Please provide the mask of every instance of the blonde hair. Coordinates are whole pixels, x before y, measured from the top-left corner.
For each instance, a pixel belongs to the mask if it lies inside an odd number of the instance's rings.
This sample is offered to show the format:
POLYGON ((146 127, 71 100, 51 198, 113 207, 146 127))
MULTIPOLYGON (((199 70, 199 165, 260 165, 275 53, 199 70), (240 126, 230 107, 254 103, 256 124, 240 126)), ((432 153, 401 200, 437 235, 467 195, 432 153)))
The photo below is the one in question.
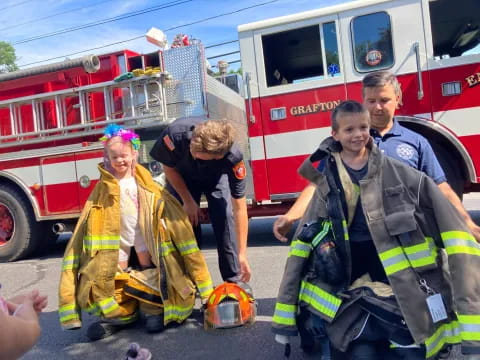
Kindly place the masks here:
POLYGON ((191 151, 205 153, 215 155, 225 155, 231 148, 234 142, 235 134, 235 130, 231 124, 225 120, 207 120, 194 128, 191 140, 190 147, 191 151))
POLYGON ((131 174, 133 178, 137 174, 135 169, 137 164, 138 158, 138 151, 134 149, 134 147, 130 141, 125 140, 120 136, 114 136, 104 141, 104 160, 103 158, 104 169, 110 173, 115 176, 116 173, 111 164, 110 157, 108 151, 108 147, 114 140, 118 142, 119 141, 125 145, 129 146, 133 154, 133 158, 131 166, 131 174))

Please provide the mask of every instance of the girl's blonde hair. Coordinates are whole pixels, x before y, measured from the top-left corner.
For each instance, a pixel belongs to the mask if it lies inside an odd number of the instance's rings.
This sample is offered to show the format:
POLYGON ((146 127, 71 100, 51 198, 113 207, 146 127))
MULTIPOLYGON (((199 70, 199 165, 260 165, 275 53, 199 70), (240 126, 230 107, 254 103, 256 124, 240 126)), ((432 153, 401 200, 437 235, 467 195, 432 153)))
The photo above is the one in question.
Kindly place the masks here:
POLYGON ((191 151, 206 153, 214 155, 225 155, 231 148, 234 142, 235 134, 235 130, 231 124, 225 120, 207 120, 194 128, 191 140, 190 147, 191 151))
POLYGON ((104 156, 103 161, 105 171, 106 170, 110 173, 115 176, 115 171, 112 166, 111 163, 108 152, 108 146, 113 140, 117 140, 130 147, 131 150, 134 156, 133 157, 131 167, 131 174, 134 178, 136 173, 135 169, 137 164, 138 155, 138 151, 135 150, 134 147, 130 141, 126 140, 119 136, 115 136, 110 138, 104 142, 104 153, 103 151, 104 156))

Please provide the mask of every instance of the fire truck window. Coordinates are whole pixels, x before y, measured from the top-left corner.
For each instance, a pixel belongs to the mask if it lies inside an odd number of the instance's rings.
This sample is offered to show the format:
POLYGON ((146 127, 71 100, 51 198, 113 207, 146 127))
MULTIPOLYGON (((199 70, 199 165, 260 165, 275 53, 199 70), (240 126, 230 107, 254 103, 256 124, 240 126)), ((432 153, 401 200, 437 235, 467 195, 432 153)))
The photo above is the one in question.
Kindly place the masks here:
POLYGON ((455 1, 449 0, 429 0, 432 36, 434 53, 435 58, 447 58, 480 53, 480 1, 476 0, 459 0, 455 1))
POLYGON ((325 53, 326 57, 327 69, 328 76, 332 77, 340 75, 340 67, 338 51, 337 35, 336 32, 335 22, 331 22, 323 24, 323 32, 325 53))
POLYGON ((324 74, 322 59, 322 53, 320 39, 320 29, 318 25, 315 25, 262 36, 263 53, 264 57, 266 77, 268 87, 323 78, 324 74))
POLYGON ((352 21, 351 27, 354 53, 354 61, 355 67, 358 72, 367 72, 389 68, 394 64, 394 58, 391 31, 391 24, 389 15, 385 12, 376 13, 355 17, 352 21))

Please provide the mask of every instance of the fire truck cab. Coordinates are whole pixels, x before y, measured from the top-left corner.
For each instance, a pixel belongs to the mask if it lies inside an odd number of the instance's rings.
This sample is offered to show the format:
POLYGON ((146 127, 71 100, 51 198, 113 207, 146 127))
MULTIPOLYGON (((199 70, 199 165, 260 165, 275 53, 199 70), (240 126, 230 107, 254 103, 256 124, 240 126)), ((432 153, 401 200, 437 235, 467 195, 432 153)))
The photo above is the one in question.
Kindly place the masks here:
POLYGON ((480 52, 480 3, 476 0, 362 0, 238 26, 243 71, 246 75, 249 96, 246 102, 255 197, 257 201, 282 201, 295 198, 306 184, 295 172, 307 154, 311 153, 330 132, 330 111, 341 101, 347 99, 362 100, 361 79, 369 72, 385 69, 397 75, 403 91, 403 105, 397 111, 398 119, 403 125, 421 134, 429 140, 454 190, 460 195, 467 191, 478 190, 480 166, 480 151, 478 145, 480 138, 480 52))

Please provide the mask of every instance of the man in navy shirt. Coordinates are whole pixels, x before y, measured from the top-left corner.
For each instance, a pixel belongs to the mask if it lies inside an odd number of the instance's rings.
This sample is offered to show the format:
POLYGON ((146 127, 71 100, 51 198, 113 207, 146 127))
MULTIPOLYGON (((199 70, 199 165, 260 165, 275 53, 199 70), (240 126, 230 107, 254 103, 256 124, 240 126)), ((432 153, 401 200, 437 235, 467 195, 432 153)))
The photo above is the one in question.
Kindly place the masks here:
MULTIPOLYGON (((371 134, 376 144, 385 155, 392 157, 424 172, 434 180, 444 195, 448 198, 465 220, 473 236, 480 242, 480 227, 475 224, 463 206, 462 202, 447 182, 446 177, 428 141, 420 135, 400 125, 394 118, 395 111, 402 103, 402 94, 399 82, 390 71, 377 71, 366 75, 362 82, 364 104, 370 113, 371 121, 371 134)), ((310 183, 302 192, 294 204, 287 213, 277 218, 273 226, 274 236, 281 241, 287 241, 286 235, 295 221, 301 218, 314 194, 315 186, 310 183)))
POLYGON ((205 194, 208 204, 208 210, 217 243, 220 272, 224 281, 236 282, 241 281, 247 282, 250 278, 250 269, 246 255, 248 228, 248 220, 245 193, 246 173, 242 152, 234 142, 234 129, 228 122, 211 120, 205 121, 201 118, 190 117, 176 120, 164 130, 152 149, 150 154, 153 158, 162 163, 165 175, 168 182, 167 189, 180 200, 194 228, 197 241, 201 244, 201 230, 199 222, 199 208, 201 195, 205 194))

